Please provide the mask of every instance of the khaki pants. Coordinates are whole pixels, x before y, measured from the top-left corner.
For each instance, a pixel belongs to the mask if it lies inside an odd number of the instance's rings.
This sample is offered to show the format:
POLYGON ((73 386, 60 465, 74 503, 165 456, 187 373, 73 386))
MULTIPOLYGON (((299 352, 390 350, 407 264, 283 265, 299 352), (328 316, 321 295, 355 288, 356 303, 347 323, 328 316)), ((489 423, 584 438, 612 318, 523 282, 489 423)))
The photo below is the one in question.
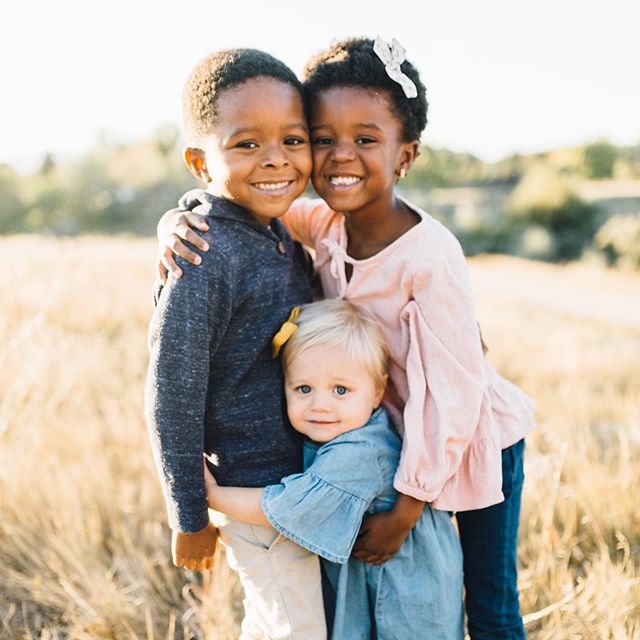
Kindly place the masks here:
POLYGON ((240 640, 326 640, 327 636, 323 605, 320 568, 318 557, 281 535, 270 526, 251 525, 234 520, 221 513, 210 510, 211 521, 220 531, 220 540, 224 546, 229 567, 238 574, 245 593, 244 607, 245 611, 240 640))

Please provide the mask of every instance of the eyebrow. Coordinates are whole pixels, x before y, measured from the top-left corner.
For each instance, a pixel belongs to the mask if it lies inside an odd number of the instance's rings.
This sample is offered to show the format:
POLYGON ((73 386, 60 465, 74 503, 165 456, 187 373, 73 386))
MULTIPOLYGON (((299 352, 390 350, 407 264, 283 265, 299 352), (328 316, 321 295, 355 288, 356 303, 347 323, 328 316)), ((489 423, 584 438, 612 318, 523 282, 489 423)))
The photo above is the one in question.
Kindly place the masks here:
MULTIPOLYGON (((259 127, 239 127, 232 132, 229 136, 229 138, 232 138, 242 134, 261 131, 259 127)), ((301 122, 296 122, 287 124, 281 127, 281 130, 300 129, 307 131, 307 125, 301 122)))
MULTIPOLYGON (((374 123, 359 123, 355 125, 355 128, 360 128, 378 130, 376 131, 382 132, 382 130, 379 126, 374 123)), ((323 124, 319 124, 311 127, 311 131, 315 131, 319 129, 325 128, 329 128, 329 125, 323 124)))

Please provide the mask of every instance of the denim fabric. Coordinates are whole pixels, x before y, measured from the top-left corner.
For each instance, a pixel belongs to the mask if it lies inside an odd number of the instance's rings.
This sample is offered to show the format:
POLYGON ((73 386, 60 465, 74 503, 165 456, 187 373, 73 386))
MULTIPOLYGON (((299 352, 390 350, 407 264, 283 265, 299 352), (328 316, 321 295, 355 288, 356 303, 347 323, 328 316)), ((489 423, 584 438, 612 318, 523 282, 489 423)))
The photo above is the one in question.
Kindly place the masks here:
POLYGON ((517 582, 517 545, 521 495, 524 477, 523 468, 524 438, 518 442, 502 451, 503 491, 505 499, 502 503, 483 509, 461 512, 456 515, 464 557, 464 580, 466 595, 465 603, 471 640, 521 640, 526 637, 519 609, 517 582))
POLYGON ((324 572, 331 586, 324 596, 335 593, 335 600, 324 601, 328 612, 335 612, 329 620, 333 640, 412 640, 423 637, 438 640, 461 640, 463 636, 462 587, 462 555, 458 538, 448 513, 425 508, 420 519, 396 555, 381 566, 368 565, 349 557, 364 515, 390 509, 396 499, 393 480, 400 456, 401 441, 391 425, 385 409, 379 409, 364 427, 347 433, 321 446, 305 443, 305 472, 284 478, 281 483, 266 488, 262 503, 263 510, 271 525, 282 534, 321 556, 324 572))
POLYGON ((348 560, 364 515, 392 508, 395 501, 395 494, 391 482, 400 452, 400 440, 391 425, 385 409, 378 409, 364 427, 343 434, 322 446, 306 441, 304 447, 305 472, 284 477, 279 484, 267 486, 264 491, 262 506, 264 514, 275 529, 295 542, 326 559, 344 565, 348 560))

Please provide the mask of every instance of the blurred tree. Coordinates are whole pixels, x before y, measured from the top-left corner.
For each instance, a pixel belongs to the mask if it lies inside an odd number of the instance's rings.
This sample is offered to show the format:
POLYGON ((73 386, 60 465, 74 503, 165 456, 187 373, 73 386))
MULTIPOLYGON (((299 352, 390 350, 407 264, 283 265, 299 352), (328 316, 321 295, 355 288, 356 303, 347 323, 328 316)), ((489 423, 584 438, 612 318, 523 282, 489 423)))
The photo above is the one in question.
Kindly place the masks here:
MULTIPOLYGON (((550 260, 568 260, 580 258, 584 248, 590 244, 596 229, 597 210, 574 194, 570 188, 567 179, 542 162, 537 162, 529 168, 514 191, 507 207, 507 212, 514 238, 518 238, 518 244, 522 247, 526 246, 525 233, 528 227, 533 226, 547 230, 553 235, 549 242, 545 243, 544 250, 550 260)), ((539 248, 541 235, 538 230, 535 237, 539 248)), ((517 247, 514 252, 518 253, 517 247)))
POLYGON ((640 268, 640 213, 633 215, 619 215, 611 217, 598 231, 594 239, 594 247, 603 253, 610 265, 617 265, 632 268, 640 268))
POLYGON ((54 171, 56 164, 54 158, 52 154, 48 152, 44 157, 39 171, 41 174, 46 176, 54 171))
POLYGON ((20 195, 22 183, 20 176, 7 164, 0 164, 0 233, 13 233, 25 231, 24 224, 24 204, 20 195))
POLYGON ((594 179, 611 178, 613 175, 614 167, 617 155, 617 151, 615 147, 606 141, 602 140, 585 146, 584 151, 584 161, 585 173, 588 178, 594 179))

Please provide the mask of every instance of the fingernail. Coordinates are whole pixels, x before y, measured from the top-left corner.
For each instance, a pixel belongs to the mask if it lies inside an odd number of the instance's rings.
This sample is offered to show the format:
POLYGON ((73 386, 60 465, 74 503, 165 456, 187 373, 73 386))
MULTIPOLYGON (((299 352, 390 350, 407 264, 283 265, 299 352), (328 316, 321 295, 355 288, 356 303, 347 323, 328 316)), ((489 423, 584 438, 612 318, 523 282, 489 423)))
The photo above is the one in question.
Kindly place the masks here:
POLYGON ((198 256, 196 256, 195 261, 194 261, 196 265, 199 265, 201 262, 201 258, 198 256))
POLYGON ((203 246, 203 250, 206 251, 210 250, 209 249, 209 246, 206 242, 203 246))

